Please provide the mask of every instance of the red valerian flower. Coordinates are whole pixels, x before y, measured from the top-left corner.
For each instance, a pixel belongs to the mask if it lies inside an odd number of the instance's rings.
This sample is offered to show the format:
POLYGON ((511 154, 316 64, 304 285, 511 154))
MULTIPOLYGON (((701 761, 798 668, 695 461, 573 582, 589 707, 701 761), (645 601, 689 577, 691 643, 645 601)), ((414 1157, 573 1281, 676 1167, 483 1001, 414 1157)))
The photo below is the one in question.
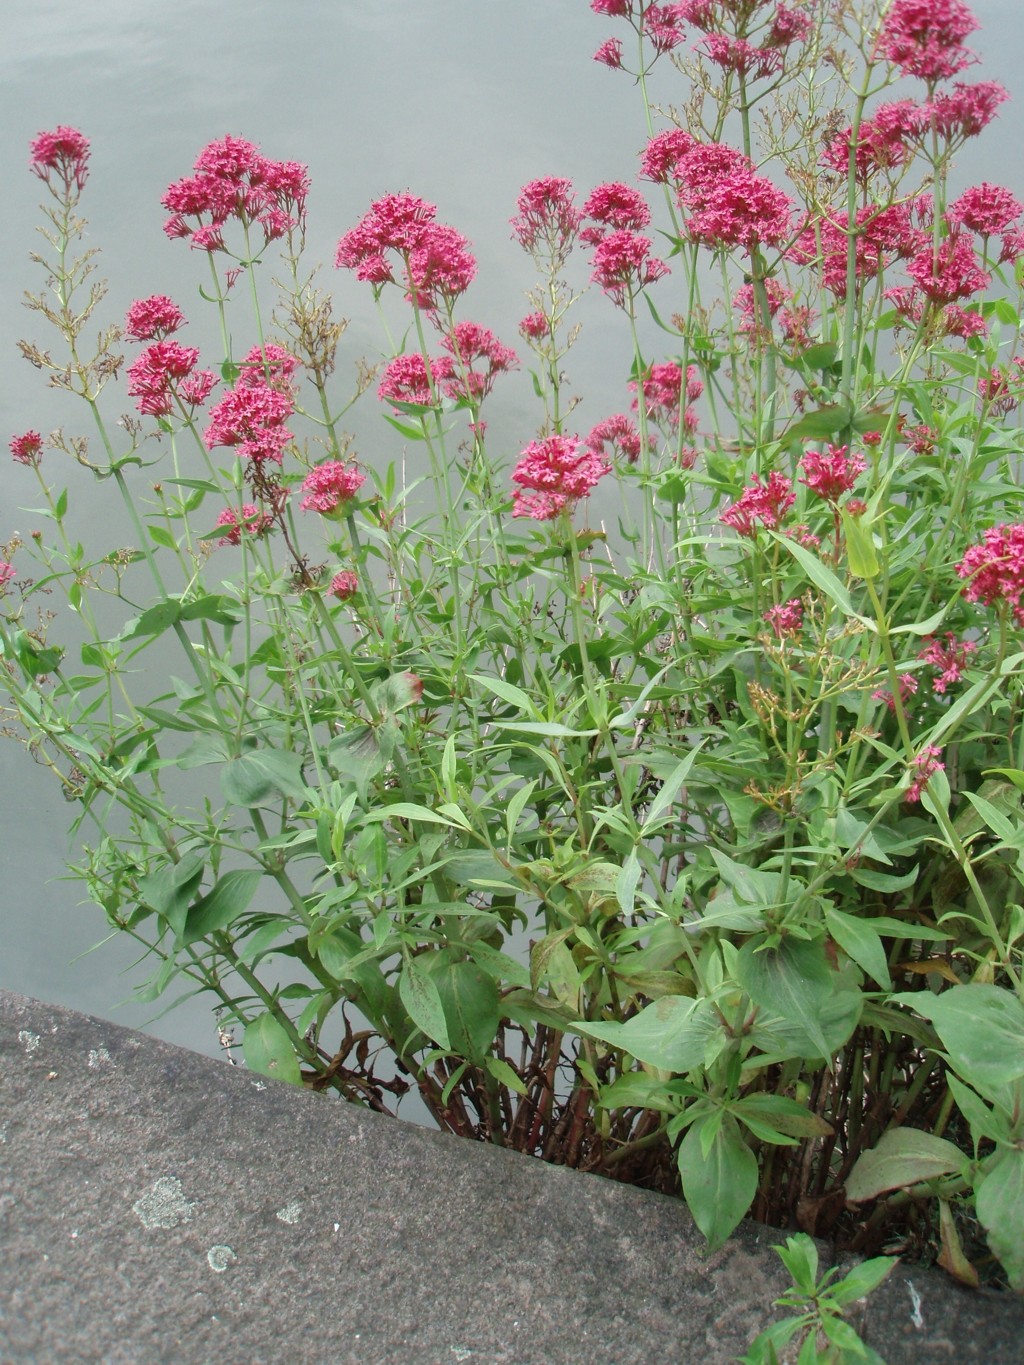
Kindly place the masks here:
POLYGON ((600 45, 592 59, 613 69, 622 69, 622 42, 616 38, 610 38, 600 45))
POLYGON ((772 607, 764 613, 763 618, 771 627, 776 637, 780 639, 797 634, 801 630, 803 622, 803 604, 802 599, 791 599, 784 604, 772 607))
POLYGON ((650 139, 640 157, 642 177, 658 183, 666 183, 677 178, 676 167, 678 162, 698 144, 695 138, 683 128, 673 128, 664 131, 650 139))
POLYGON ((1024 591, 1024 524, 1003 524, 986 530, 982 542, 968 549, 956 570, 959 577, 967 580, 963 593, 967 600, 978 601, 991 606, 1004 601, 1011 607, 1018 624, 1024 623, 1024 609, 1021 605, 1021 596, 1024 591))
POLYGON ((266 343, 262 348, 258 345, 253 346, 240 363, 240 372, 237 382, 239 387, 259 387, 266 386, 293 397, 295 392, 293 376, 300 365, 299 359, 275 343, 266 343))
POLYGON ((87 178, 90 149, 89 140, 78 130, 70 126, 60 125, 55 130, 39 133, 30 143, 30 170, 49 185, 52 171, 62 183, 66 192, 70 193, 72 184, 78 192, 83 189, 87 178))
POLYGON ((769 475, 766 483, 762 483, 760 476, 755 474, 751 482, 738 500, 727 507, 718 519, 744 537, 755 537, 758 528, 777 529, 786 513, 796 500, 790 479, 773 470, 769 475))
POLYGON ((932 129, 955 145, 979 134, 993 119, 999 106, 1010 97, 1004 86, 996 82, 981 82, 970 84, 956 82, 951 93, 936 93, 930 101, 920 108, 919 121, 922 130, 932 129))
POLYGON ((985 290, 992 278, 977 265, 973 244, 964 232, 955 231, 939 244, 937 252, 929 245, 908 262, 907 271, 923 293, 931 302, 943 305, 985 290))
POLYGON ((452 333, 444 336, 441 344, 449 354, 438 357, 431 365, 435 379, 446 394, 457 401, 468 400, 475 404, 480 402, 489 394, 498 375, 518 366, 518 359, 514 351, 502 344, 490 330, 471 322, 456 323, 452 333), (483 368, 477 368, 477 362, 484 362, 483 368))
POLYGON ((632 7, 632 0, 591 0, 591 9, 595 13, 612 17, 631 17, 632 7))
POLYGON ((227 392, 210 412, 210 422, 204 435, 205 444, 211 450, 218 446, 236 447, 239 455, 258 464, 267 460, 282 463, 284 447, 294 436, 283 424, 295 409, 291 397, 264 385, 240 386, 227 392))
POLYGON ((520 321, 519 326, 520 334, 529 341, 540 341, 549 337, 551 329, 547 318, 542 311, 536 311, 529 314, 520 321))
POLYGON ((433 365, 429 376, 423 356, 417 352, 394 357, 385 368, 378 389, 378 396, 383 401, 431 406, 436 403, 436 396, 432 391, 433 365))
POLYGON ((750 250, 758 241, 776 246, 792 235, 792 200, 768 179, 758 174, 745 154, 723 144, 697 144, 676 163, 676 174, 680 182, 678 192, 679 205, 689 214, 686 226, 691 237, 711 247, 744 246, 750 250))
POLYGON ((835 504, 842 495, 852 490, 859 475, 865 471, 867 464, 865 457, 859 454, 850 455, 848 445, 838 446, 830 444, 826 453, 807 451, 800 462, 806 477, 799 481, 829 503, 835 504))
POLYGON ((310 181, 305 167, 295 162, 276 162, 262 155, 258 146, 246 140, 228 135, 202 149, 193 166, 194 174, 172 184, 160 201, 172 214, 163 227, 168 238, 187 238, 194 248, 211 252, 225 249, 223 230, 230 219, 261 228, 266 243, 280 237, 301 223, 310 181))
POLYGON ((597 226, 584 229, 580 234, 580 238, 589 245, 596 246, 610 230, 626 230, 637 231, 651 222, 650 210, 640 194, 631 187, 621 183, 614 182, 600 185, 590 195, 584 205, 583 212, 585 217, 595 220, 597 226))
POLYGON ((410 297, 416 305, 429 311, 437 308, 439 298, 450 301, 465 290, 474 277, 476 265, 465 238, 451 227, 434 222, 437 207, 407 192, 387 195, 371 204, 370 210, 356 226, 343 235, 338 244, 335 257, 335 267, 354 269, 358 278, 379 286, 396 280, 387 252, 396 252, 401 259, 404 281, 410 297))
MULTIPOLYGON (((917 693, 919 686, 918 678, 910 673, 901 673, 897 678, 900 702, 905 705, 908 700, 917 693)), ((882 701, 891 714, 896 712, 896 704, 892 692, 887 689, 879 689, 872 693, 872 699, 882 701)))
MULTIPOLYGON (((863 120, 858 128, 855 156, 855 174, 862 183, 878 170, 885 170, 904 165, 912 155, 913 144, 918 140, 920 129, 920 109, 910 100, 881 105, 871 118, 863 120)), ((828 143, 819 160, 844 176, 848 171, 851 139, 853 133, 852 124, 828 143)))
POLYGON ((181 311, 171 299, 163 295, 154 295, 144 299, 135 301, 130 307, 126 315, 124 332, 128 338, 138 341, 158 340, 178 330, 186 321, 181 311))
POLYGON ((616 414, 595 425, 586 438, 587 448, 600 457, 605 456, 607 447, 624 457, 630 464, 636 464, 641 452, 641 437, 635 423, 625 414, 616 414))
POLYGON ((912 780, 905 794, 905 801, 910 802, 918 802, 926 788, 929 780, 936 772, 944 770, 945 766, 939 759, 942 749, 933 745, 928 745, 914 757, 909 767, 912 775, 912 780))
POLYGON ((556 177, 545 177, 527 183, 521 190, 517 202, 519 216, 511 220, 513 234, 523 248, 534 256, 549 257, 560 264, 564 262, 576 239, 582 220, 582 214, 575 206, 572 182, 568 179, 556 177))
POLYGON ((357 594, 359 587, 358 575, 352 570, 342 570, 332 578, 329 588, 329 592, 340 601, 344 602, 350 600, 357 594))
POLYGON ((878 43, 879 54, 900 68, 903 74, 916 76, 929 82, 947 79, 971 63, 974 54, 962 46, 962 40, 980 26, 964 0, 895 0, 884 21, 878 43))
POLYGON ((944 643, 935 637, 928 637, 917 657, 940 670, 940 675, 933 684, 935 693, 943 694, 951 686, 961 681, 962 671, 966 666, 970 655, 976 651, 976 645, 972 641, 958 640, 954 632, 945 632, 944 643))
POLYGON ((676 3, 658 5, 649 3, 642 13, 642 32, 651 42, 657 54, 662 55, 672 50, 684 41, 685 35, 682 25, 684 17, 684 5, 676 3))
MULTIPOLYGON (((646 417, 669 431, 678 430, 684 397, 687 403, 696 402, 703 392, 703 385, 695 365, 688 366, 685 379, 680 365, 672 361, 650 365, 642 381, 646 417)), ((698 418, 691 408, 686 407, 682 413, 682 424, 687 432, 695 432, 698 418)), ((636 393, 637 383, 633 380, 628 387, 636 393)), ((632 405, 638 411, 639 399, 632 405)))
POLYGON ((313 510, 327 517, 337 517, 343 514, 347 505, 355 496, 365 481, 365 476, 353 466, 337 460, 327 460, 310 470, 303 482, 302 489, 308 495, 302 499, 300 506, 302 510, 313 510))
POLYGON ((1004 232, 1024 211, 1024 205, 1008 190, 985 181, 961 194, 948 209, 947 216, 950 222, 959 224, 985 237, 1004 232))
POLYGON ((775 48, 758 48, 743 39, 720 33, 712 33, 700 43, 709 60, 723 69, 734 72, 746 78, 765 79, 778 73, 784 65, 782 53, 775 48))
POLYGON ((39 463, 42 451, 42 438, 39 432, 31 430, 19 435, 14 436, 8 444, 15 461, 21 464, 36 467, 39 463))
POLYGON ((219 514, 216 523, 217 527, 229 527, 227 534, 220 539, 219 544, 236 546, 240 544, 243 529, 251 537, 260 538, 272 528, 274 519, 269 513, 263 512, 254 504, 243 504, 241 522, 236 508, 227 507, 219 514))
POLYGON ((129 394, 138 399, 137 408, 142 414, 161 417, 170 415, 173 409, 173 399, 180 384, 193 373, 199 356, 198 348, 181 346, 178 342, 163 340, 154 343, 145 349, 127 371, 129 394))
POLYGON ((578 436, 554 435, 532 442, 524 449, 511 477, 521 488, 514 493, 513 517, 525 516, 538 520, 551 520, 580 499, 588 495, 604 475, 609 472, 610 465, 591 449, 585 448, 578 436))
POLYGON ((652 244, 650 239, 624 229, 611 233, 602 239, 595 250, 590 278, 620 306, 628 296, 670 273, 666 262, 649 256, 652 244))
POLYGON ((0 560, 0 592, 3 591, 8 583, 13 580, 16 575, 16 570, 13 564, 6 561, 0 560))

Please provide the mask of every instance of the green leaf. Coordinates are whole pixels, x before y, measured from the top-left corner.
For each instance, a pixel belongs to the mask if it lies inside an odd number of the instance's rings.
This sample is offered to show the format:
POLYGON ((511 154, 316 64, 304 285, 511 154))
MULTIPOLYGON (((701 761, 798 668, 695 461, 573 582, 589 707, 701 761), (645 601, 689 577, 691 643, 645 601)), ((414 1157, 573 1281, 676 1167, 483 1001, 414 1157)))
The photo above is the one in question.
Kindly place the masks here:
POLYGON ((140 616, 130 619, 116 638, 123 640, 128 640, 144 636, 157 636, 178 622, 181 615, 181 604, 175 600, 166 600, 144 611, 140 616))
POLYGON ((893 989, 885 951, 879 935, 870 922, 829 907, 825 913, 826 923, 832 936, 854 962, 864 970, 867 976, 888 990, 893 989))
POLYGON ((161 547, 173 550, 177 549, 177 544, 173 535, 164 527, 158 524, 151 524, 148 529, 150 536, 154 543, 161 547))
POLYGON ((833 1130, 827 1122, 796 1101, 784 1096, 766 1093, 755 1093, 747 1095, 730 1105, 730 1111, 754 1131, 754 1122, 775 1132, 794 1139, 829 1136, 833 1130))
POLYGON ((898 994, 892 998, 931 1020, 955 1070, 988 1099, 1002 1086, 1024 1076, 1024 1005, 1009 991, 993 985, 972 983, 952 987, 936 995, 923 991, 898 994))
POLYGON ((492 678, 481 675, 470 675, 470 681, 478 684, 501 700, 516 707, 519 711, 539 719, 541 714, 525 691, 502 679, 492 678))
POLYGON ((874 1291, 892 1272, 899 1263, 898 1257, 883 1257, 867 1260, 856 1266, 843 1278, 828 1289, 828 1298, 839 1307, 844 1307, 865 1297, 874 1291))
POLYGON ((182 943, 189 944, 227 927, 247 909, 263 874, 256 869, 242 869, 228 872, 218 879, 213 888, 190 907, 186 918, 182 943))
POLYGON ((845 507, 840 509, 846 547, 846 556, 850 571, 854 577, 867 580, 877 577, 879 572, 879 563, 874 544, 871 525, 864 517, 855 517, 849 514, 845 507))
POLYGON ((412 1021, 427 1037, 447 1051, 450 1047, 446 1018, 440 991, 432 976, 425 971, 418 957, 409 956, 405 958, 399 981, 399 995, 402 1003, 412 1021))
POLYGON ((515 958, 490 946, 482 941, 477 941, 469 945, 469 950, 474 960, 498 983, 508 982, 515 986, 529 990, 531 986, 530 974, 527 966, 515 958))
POLYGON ((705 1128, 718 1117, 713 1114, 701 1116, 691 1125, 680 1144, 677 1157, 684 1197, 694 1219, 713 1251, 725 1241, 747 1212, 757 1192, 758 1166, 755 1156, 742 1137, 735 1119, 725 1115, 706 1152, 702 1138, 705 1128))
POLYGON ((448 814, 443 814, 428 807, 410 802, 397 802, 378 808, 368 813, 364 818, 364 824, 379 823, 392 819, 403 819, 443 825, 454 828, 466 829, 465 816, 461 822, 448 814))
POLYGON ((910 1186, 954 1172, 965 1172, 970 1159, 952 1143, 927 1132, 906 1128, 897 1128, 886 1131, 875 1147, 858 1158, 846 1182, 846 1197, 852 1203, 864 1202, 888 1191, 910 1186))
POLYGON ((307 790, 301 774, 301 758, 291 751, 265 748, 250 751, 227 763, 221 775, 221 785, 226 801, 244 807, 255 807, 270 796, 283 796, 298 800, 305 799, 307 790))
POLYGON ((510 1064, 500 1058, 487 1055, 484 1059, 484 1067, 500 1084, 524 1097, 528 1092, 525 1084, 510 1064))
POLYGON ((181 620, 210 620, 225 626, 236 624, 241 618, 241 610, 239 604, 229 597, 219 594, 209 594, 183 604, 181 608, 181 620))
POLYGON ((702 1066, 708 1041, 723 1025, 711 1001, 707 999, 697 1000, 682 996, 665 996, 648 1006, 626 1022, 598 1024, 582 1023, 575 1025, 577 1031, 611 1044, 639 1061, 683 1076, 702 1066))
POLYGON ((260 1074, 297 1085, 302 1084, 299 1062, 296 1056, 288 1033, 273 1015, 268 1011, 254 1018, 246 1027, 243 1037, 243 1055, 248 1068, 260 1074))
POLYGON ((384 759, 377 733, 372 727, 364 725, 347 732, 332 741, 328 749, 329 761, 341 776, 349 778, 354 782, 356 789, 362 800, 366 800, 370 780, 380 772, 384 765, 384 759))
POLYGON ((847 404, 831 404, 805 414, 793 425, 784 432, 784 439, 789 443, 811 441, 829 437, 841 431, 851 424, 852 410, 847 404))
POLYGON ((976 1194, 976 1208, 978 1217, 988 1234, 989 1245, 1002 1264, 1014 1291, 1024 1291, 1024 1150, 1013 1148, 998 1152, 988 1166, 976 1194))
POLYGON ((768 532, 801 566, 809 579, 830 598, 845 616, 856 619, 873 631, 876 627, 873 622, 857 613, 847 590, 834 573, 818 556, 795 540, 776 532, 768 532))
POLYGON ((476 1064, 480 1064, 494 1040, 499 1021, 499 997, 496 981, 472 961, 451 962, 433 977, 440 996, 446 1026, 449 1047, 457 1054, 476 1064))
POLYGON ((808 1035, 820 1056, 829 1057, 829 1047, 820 1023, 820 1013, 834 992, 836 982, 826 960, 822 943, 788 938, 777 948, 763 948, 764 938, 763 934, 747 941, 736 955, 736 978, 755 1004, 779 1016, 783 1021, 796 1024, 808 1035))

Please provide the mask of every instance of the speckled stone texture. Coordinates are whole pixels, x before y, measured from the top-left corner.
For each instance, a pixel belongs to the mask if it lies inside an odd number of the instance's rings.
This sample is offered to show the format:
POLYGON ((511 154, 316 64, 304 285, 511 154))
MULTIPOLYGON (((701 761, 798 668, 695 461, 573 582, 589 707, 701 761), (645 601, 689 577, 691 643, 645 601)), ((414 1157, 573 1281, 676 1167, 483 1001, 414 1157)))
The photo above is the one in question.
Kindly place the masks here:
MULTIPOLYGON (((786 1284, 768 1231, 749 1226, 709 1257, 681 1203, 391 1120, 248 1073, 87 1016, 0 992, 0 1360, 5 1365, 94 1362, 110 1365, 253 1365, 281 1361, 329 1365, 485 1365, 723 1365, 743 1352, 786 1284)), ((938 1274, 898 1272, 862 1315, 861 1328, 889 1364, 1011 1365, 1024 1360, 1024 1306, 1016 1298, 971 1296, 938 1274)))

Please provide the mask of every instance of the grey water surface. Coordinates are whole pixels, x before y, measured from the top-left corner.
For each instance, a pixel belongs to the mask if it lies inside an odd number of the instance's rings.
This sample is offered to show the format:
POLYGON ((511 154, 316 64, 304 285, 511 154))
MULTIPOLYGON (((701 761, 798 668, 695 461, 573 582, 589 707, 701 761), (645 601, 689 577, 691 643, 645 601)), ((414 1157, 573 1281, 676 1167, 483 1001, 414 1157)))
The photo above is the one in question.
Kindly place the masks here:
MULTIPOLYGON (((28 142, 38 131, 71 123, 92 140, 91 178, 82 206, 110 288, 102 318, 119 323, 132 299, 167 292, 194 321, 185 340, 216 350, 216 337, 196 291, 206 262, 162 234, 159 198, 167 185, 187 174, 199 149, 228 132, 258 142, 271 157, 307 162, 311 173, 309 256, 325 263, 324 280, 351 321, 344 353, 376 359, 385 346, 365 287, 329 268, 337 239, 381 193, 406 188, 438 204, 439 216, 470 238, 479 264, 465 312, 514 346, 533 270, 510 241, 509 221, 520 185, 541 175, 568 175, 584 197, 598 182, 632 178, 645 136, 641 99, 629 79, 590 60, 599 43, 616 32, 616 22, 593 14, 585 0, 245 0, 39 0, 33 5, 5 6, 0 33, 0 183, 4 185, 0 279, 0 540, 36 529, 30 509, 40 501, 30 473, 5 458, 8 436, 29 429, 87 431, 85 408, 51 389, 15 352, 18 337, 44 339, 38 318, 17 307, 22 291, 42 283, 27 254, 37 248, 39 184, 27 173, 28 142)), ((64 875, 70 812, 55 781, 14 742, 0 741, 0 986, 135 1025, 145 1024, 159 1037, 209 1052, 218 1048, 208 1006, 199 999, 150 1024, 158 1007, 130 1002, 132 985, 149 973, 126 942, 110 942, 83 960, 75 960, 107 935, 102 915, 64 875)), ((1024 13, 1018 0, 974 0, 982 30, 970 40, 982 63, 967 78, 1001 80, 1014 99, 960 160, 958 187, 988 179, 1024 196, 1024 13)), ((585 332, 569 366, 574 389, 591 397, 593 421, 622 408, 630 354, 620 321, 602 298, 587 297, 579 309, 585 332)), ((525 369, 496 394, 491 415, 513 455, 534 435, 537 417, 525 369)), ((109 490, 72 465, 66 473, 72 500, 95 529, 119 525, 109 490)), ((362 459, 387 437, 371 396, 350 423, 362 459)), ((666 60, 651 83, 655 100, 682 102, 684 85, 666 60)))

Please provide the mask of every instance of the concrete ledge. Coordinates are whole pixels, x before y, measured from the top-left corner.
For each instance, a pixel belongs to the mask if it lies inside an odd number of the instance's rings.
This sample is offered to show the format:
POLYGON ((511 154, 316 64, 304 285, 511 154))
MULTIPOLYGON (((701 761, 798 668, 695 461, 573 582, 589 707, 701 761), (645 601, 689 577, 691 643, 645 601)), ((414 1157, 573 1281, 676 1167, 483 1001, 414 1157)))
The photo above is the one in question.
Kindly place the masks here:
MULTIPOLYGON (((735 1359, 769 1318, 771 1301, 787 1286, 768 1230, 750 1225, 710 1257, 681 1203, 398 1122, 271 1081, 94 1018, 0 992, 0 1359, 7 1365, 103 1361, 104 1365, 255 1365, 279 1361, 344 1365, 485 1365, 717 1365, 735 1359)), ((1024 1362, 1024 1305, 1016 1297, 971 1295, 935 1272, 898 1271, 870 1304, 860 1329, 889 1364, 1024 1362)))

